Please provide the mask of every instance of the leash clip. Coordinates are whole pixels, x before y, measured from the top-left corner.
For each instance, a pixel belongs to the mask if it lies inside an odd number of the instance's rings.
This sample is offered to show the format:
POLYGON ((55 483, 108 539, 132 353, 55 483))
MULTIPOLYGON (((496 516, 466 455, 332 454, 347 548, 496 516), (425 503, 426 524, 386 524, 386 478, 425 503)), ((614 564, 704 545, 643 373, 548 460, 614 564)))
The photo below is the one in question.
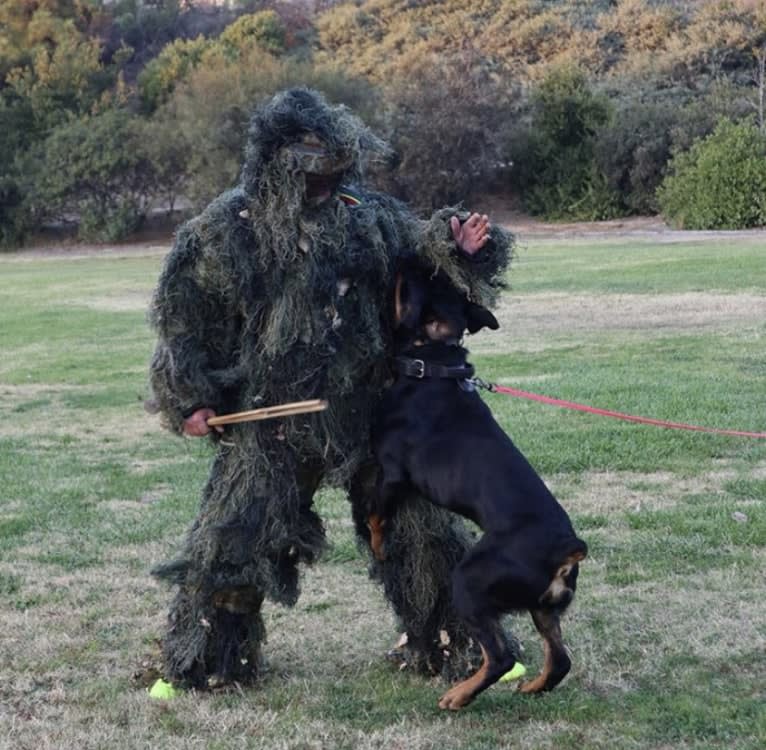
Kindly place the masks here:
POLYGON ((418 368, 411 376, 419 379, 423 379, 425 375, 425 362, 420 359, 413 359, 412 364, 418 368))
POLYGON ((484 380, 478 377, 475 377, 468 380, 468 381, 477 388, 491 392, 495 392, 495 385, 484 380))

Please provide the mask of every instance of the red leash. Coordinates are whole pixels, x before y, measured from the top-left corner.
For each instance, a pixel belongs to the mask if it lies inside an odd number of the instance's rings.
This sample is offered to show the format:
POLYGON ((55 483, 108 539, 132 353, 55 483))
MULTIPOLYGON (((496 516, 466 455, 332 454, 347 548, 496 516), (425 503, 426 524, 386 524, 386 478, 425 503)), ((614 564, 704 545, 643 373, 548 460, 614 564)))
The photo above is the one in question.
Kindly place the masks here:
POLYGON ((533 393, 513 388, 480 382, 476 384, 493 392, 502 393, 516 397, 587 413, 610 417, 631 422, 667 428, 700 432, 714 434, 766 439, 766 432, 751 432, 711 428, 700 426, 666 421, 631 415, 615 411, 598 408, 533 393))

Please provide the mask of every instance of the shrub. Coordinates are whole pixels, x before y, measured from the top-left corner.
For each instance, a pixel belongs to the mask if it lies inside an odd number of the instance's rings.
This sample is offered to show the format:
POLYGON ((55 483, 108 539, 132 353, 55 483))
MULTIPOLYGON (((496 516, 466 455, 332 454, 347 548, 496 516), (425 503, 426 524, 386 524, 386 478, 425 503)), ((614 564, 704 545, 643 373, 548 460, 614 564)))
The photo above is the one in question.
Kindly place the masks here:
POLYGON ((594 145, 594 153, 598 170, 603 174, 609 189, 618 199, 620 208, 626 213, 643 214, 657 213, 656 189, 663 180, 671 155, 673 127, 679 122, 678 107, 673 105, 637 102, 624 105, 618 109, 613 120, 598 131, 594 145))
POLYGON ((385 134, 394 149, 398 164, 386 187, 421 210, 430 209, 468 199, 488 189, 501 166, 503 134, 511 117, 511 98, 505 83, 501 84, 487 74, 480 61, 464 54, 448 60, 427 56, 409 69, 408 73, 388 83, 384 90, 385 110, 385 134))
POLYGON ((691 229, 739 229, 766 225, 766 140, 750 120, 738 124, 724 118, 710 135, 695 142, 688 151, 680 153, 671 161, 669 173, 658 192, 658 198, 663 214, 680 227, 691 229))
POLYGON ((200 62, 209 47, 209 43, 204 37, 200 36, 195 39, 189 40, 177 40, 165 46, 156 58, 150 61, 138 76, 138 88, 143 107, 146 111, 151 112, 167 99, 179 82, 185 79, 200 62))
POLYGON ((26 207, 38 223, 48 220, 79 222, 79 234, 88 239, 116 240, 133 231, 142 221, 158 188, 155 171, 146 151, 140 121, 119 109, 111 109, 96 115, 73 119, 53 130, 45 140, 34 146, 22 160, 20 171, 25 180, 26 207))
POLYGON ((511 159, 514 165, 513 180, 530 212, 553 218, 592 219, 609 218, 618 212, 617 196, 609 187, 606 178, 599 169, 594 156, 595 133, 610 119, 610 109, 607 99, 591 91, 584 73, 577 69, 564 67, 552 70, 532 94, 530 120, 527 126, 515 134, 510 143, 511 159))
POLYGON ((285 51, 286 35, 285 28, 277 13, 269 10, 242 16, 226 28, 217 39, 209 40, 202 36, 190 40, 180 39, 166 45, 158 55, 148 63, 138 78, 138 87, 144 110, 151 113, 169 98, 175 88, 190 77, 199 67, 216 66, 222 56, 229 62, 236 62, 255 53, 267 58, 285 51))
POLYGON ((217 42, 228 56, 236 59, 242 52, 254 47, 258 47, 272 54, 276 55, 285 51, 286 35, 286 30, 279 16, 272 10, 265 10, 260 12, 244 15, 226 28, 218 38, 217 42))
POLYGON ((596 132, 594 153, 598 169, 606 178, 609 189, 618 195, 620 209, 627 214, 653 214, 659 211, 656 193, 665 176, 672 155, 689 149, 696 140, 710 134, 721 119, 741 120, 747 113, 747 101, 743 99, 742 90, 724 81, 719 81, 703 94, 682 89, 652 90, 645 81, 628 76, 614 93, 617 103, 613 117, 596 132))

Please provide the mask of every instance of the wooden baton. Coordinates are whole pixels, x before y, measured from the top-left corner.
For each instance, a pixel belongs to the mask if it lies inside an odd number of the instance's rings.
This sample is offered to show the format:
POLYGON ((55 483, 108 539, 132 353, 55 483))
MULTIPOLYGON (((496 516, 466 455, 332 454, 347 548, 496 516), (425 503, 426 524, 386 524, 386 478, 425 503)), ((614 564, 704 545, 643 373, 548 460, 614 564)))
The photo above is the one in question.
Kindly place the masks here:
POLYGON ((207 420, 207 424, 212 427, 222 425, 292 416, 300 414, 323 411, 327 408, 329 402, 319 399, 315 399, 267 407, 213 417, 207 420))

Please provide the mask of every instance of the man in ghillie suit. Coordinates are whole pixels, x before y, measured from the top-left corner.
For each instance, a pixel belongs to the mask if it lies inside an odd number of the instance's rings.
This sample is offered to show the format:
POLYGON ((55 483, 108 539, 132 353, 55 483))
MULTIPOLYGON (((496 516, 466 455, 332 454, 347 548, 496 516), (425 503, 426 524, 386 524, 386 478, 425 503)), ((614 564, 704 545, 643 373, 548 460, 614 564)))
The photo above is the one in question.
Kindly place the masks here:
MULTIPOLYGON (((414 253, 433 268, 441 267, 480 304, 491 304, 498 294, 511 251, 511 237, 479 217, 442 210, 425 223, 392 198, 360 189, 365 154, 385 151, 385 145, 343 107, 328 105, 317 92, 296 88, 277 95, 253 114, 241 181, 179 230, 154 296, 150 316, 159 340, 151 365, 151 384, 166 425, 180 434, 211 436, 218 448, 197 516, 179 559, 155 569, 156 576, 178 585, 163 643, 165 677, 180 685, 201 687, 252 680, 258 675, 265 632, 260 611, 264 597, 291 607, 298 598, 298 564, 315 562, 325 543, 323 524, 312 508, 312 498, 320 483, 349 490, 358 538, 369 549, 367 502, 375 476, 369 453, 370 421, 377 397, 385 385, 392 332, 393 283, 397 261, 414 253), (278 420, 232 425, 221 434, 208 428, 206 419, 219 414, 315 398, 328 400, 327 411, 278 420)), ((380 581, 409 639, 407 658, 415 668, 441 673, 450 680, 470 667, 471 643, 450 608, 449 574, 470 541, 459 520, 414 497, 390 523, 387 561, 370 561, 373 577, 380 581), (449 657, 445 659, 444 631, 450 636, 449 657)))

